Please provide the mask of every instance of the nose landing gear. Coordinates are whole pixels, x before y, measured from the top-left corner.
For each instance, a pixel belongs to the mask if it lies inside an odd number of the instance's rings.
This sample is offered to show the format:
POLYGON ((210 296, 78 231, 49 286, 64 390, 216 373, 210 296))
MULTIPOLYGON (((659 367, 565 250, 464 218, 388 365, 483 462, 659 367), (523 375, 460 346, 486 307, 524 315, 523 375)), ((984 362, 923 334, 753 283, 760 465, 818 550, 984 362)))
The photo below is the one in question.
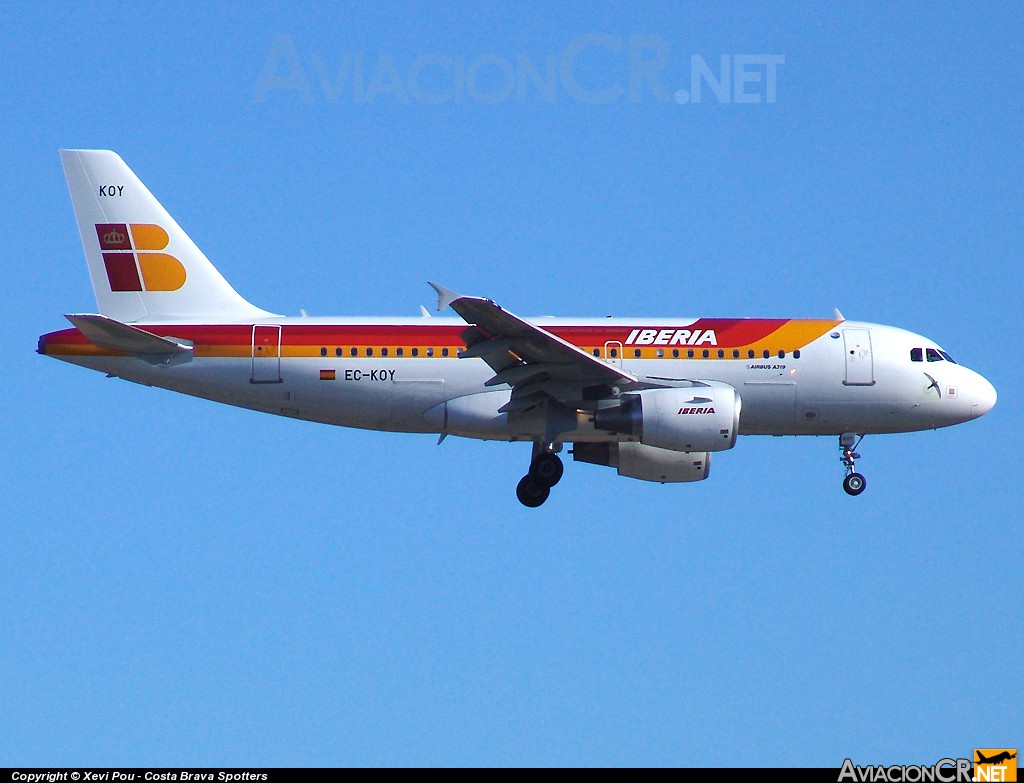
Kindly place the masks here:
POLYGON ((562 477, 564 470, 563 463, 554 451, 554 445, 542 446, 538 444, 535 448, 529 471, 520 481, 516 491, 517 497, 523 505, 532 508, 539 507, 549 498, 550 489, 558 483, 562 477))
POLYGON ((864 436, 858 436, 854 433, 848 432, 840 435, 841 462, 847 470, 847 474, 843 481, 843 488, 846 493, 852 496, 856 496, 862 493, 866 487, 866 480, 863 475, 855 471, 855 460, 861 457, 856 451, 864 436))

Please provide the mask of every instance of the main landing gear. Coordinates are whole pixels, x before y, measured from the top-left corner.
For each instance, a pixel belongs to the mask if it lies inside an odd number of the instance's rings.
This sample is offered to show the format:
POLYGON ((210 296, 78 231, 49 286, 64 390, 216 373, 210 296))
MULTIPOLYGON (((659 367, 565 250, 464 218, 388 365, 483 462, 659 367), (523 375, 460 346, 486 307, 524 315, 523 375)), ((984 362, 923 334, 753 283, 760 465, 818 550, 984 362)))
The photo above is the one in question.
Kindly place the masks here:
POLYGON ((855 460, 861 457, 856 451, 864 436, 859 437, 854 433, 848 432, 840 435, 840 448, 842 452, 841 461, 848 473, 843 481, 843 488, 846 493, 852 496, 856 496, 862 493, 866 487, 866 480, 863 475, 855 471, 855 460))
POLYGON ((531 508, 539 507, 549 498, 550 489, 558 483, 563 475, 564 465, 551 446, 545 447, 538 445, 534 448, 534 454, 529 471, 520 481, 516 491, 517 497, 522 504, 531 508))

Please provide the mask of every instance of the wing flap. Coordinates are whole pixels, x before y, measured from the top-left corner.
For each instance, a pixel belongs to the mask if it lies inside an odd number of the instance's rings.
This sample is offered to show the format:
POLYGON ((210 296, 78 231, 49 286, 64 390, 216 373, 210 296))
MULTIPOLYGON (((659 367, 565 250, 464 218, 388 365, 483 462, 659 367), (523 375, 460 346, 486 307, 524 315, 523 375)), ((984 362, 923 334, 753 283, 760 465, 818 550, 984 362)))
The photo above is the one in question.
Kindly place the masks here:
MULTIPOLYGON (((501 338, 489 339, 485 337, 477 342, 470 343, 466 349, 459 354, 459 358, 484 358, 496 355, 507 356, 508 352, 512 349, 513 341, 509 338, 501 338)), ((465 332, 462 337, 467 338, 465 332)))

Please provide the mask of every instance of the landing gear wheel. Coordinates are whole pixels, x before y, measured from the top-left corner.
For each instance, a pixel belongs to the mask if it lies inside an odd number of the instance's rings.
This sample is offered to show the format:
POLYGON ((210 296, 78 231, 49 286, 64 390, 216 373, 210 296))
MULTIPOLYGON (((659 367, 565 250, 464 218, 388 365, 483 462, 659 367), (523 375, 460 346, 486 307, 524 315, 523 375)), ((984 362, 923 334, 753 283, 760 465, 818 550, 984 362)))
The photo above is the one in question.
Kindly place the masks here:
POLYGON ((553 453, 545 451, 537 455, 530 467, 529 475, 538 483, 548 488, 555 486, 561 479, 565 468, 560 458, 553 453))
POLYGON ((855 461, 861 457, 856 451, 864 436, 858 436, 852 432, 845 432, 840 435, 840 447, 842 454, 840 461, 846 469, 847 474, 843 481, 844 491, 851 496, 856 496, 862 493, 866 487, 866 478, 861 474, 856 472, 855 461))
POLYGON ((844 491, 851 496, 856 496, 862 493, 866 487, 866 480, 864 476, 858 473, 854 472, 847 475, 843 482, 844 491))
POLYGON ((527 475, 522 478, 518 484, 516 492, 518 500, 525 506, 531 508, 535 508, 541 505, 548 499, 550 492, 550 487, 539 482, 531 475, 527 475))

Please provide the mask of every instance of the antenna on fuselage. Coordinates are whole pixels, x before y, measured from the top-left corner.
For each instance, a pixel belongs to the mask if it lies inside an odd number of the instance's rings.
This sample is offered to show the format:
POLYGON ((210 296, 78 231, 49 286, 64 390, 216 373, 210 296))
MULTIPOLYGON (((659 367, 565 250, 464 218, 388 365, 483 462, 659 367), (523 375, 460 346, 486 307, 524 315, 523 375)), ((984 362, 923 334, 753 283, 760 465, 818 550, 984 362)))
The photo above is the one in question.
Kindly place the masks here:
POLYGON ((835 319, 841 321, 845 321, 846 319, 845 318, 838 308, 834 308, 834 311, 835 319))

